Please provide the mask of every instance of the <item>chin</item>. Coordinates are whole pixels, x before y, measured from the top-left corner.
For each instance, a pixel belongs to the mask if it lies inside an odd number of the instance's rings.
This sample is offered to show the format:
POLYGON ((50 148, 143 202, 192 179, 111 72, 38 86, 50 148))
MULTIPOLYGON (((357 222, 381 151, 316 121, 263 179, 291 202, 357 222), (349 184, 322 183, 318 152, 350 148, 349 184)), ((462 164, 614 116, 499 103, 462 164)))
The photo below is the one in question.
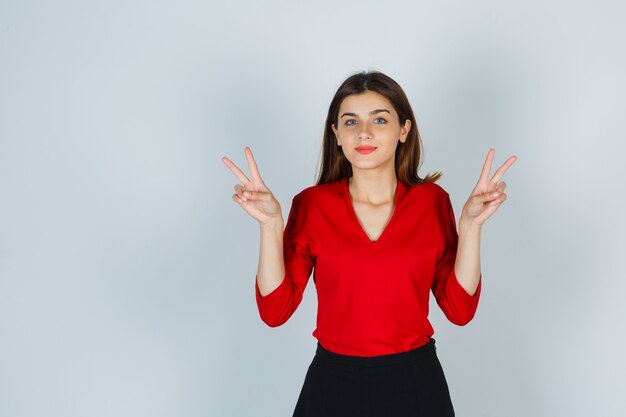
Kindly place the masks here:
POLYGON ((356 164, 351 164, 354 171, 354 169, 357 169, 363 170, 370 169, 375 169, 382 168, 382 166, 381 164, 373 163, 365 163, 367 164, 362 163, 358 163, 356 164))
MULTIPOLYGON (((380 168, 384 167, 388 161, 383 161, 376 159, 377 160, 372 159, 368 160, 349 160, 353 168, 361 169, 365 169, 380 168)), ((391 159, 391 163, 393 167, 394 161, 395 160, 391 159)))

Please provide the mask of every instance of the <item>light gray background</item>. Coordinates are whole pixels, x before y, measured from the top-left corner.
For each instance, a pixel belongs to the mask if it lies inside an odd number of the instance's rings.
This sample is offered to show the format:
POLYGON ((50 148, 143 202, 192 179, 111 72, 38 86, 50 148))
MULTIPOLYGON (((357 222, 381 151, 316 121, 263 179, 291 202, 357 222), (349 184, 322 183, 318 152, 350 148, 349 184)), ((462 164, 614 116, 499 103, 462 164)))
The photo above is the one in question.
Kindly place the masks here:
POLYGON ((315 348, 315 291, 311 282, 300 307, 287 324, 272 330, 260 321, 253 293, 259 242, 258 224, 231 200, 236 179, 219 159, 226 154, 247 171, 243 148, 251 145, 265 180, 288 213, 294 194, 313 184, 319 160, 323 122, 332 95, 345 77, 361 69, 378 69, 398 80, 415 109, 425 148, 425 161, 419 174, 443 170, 442 186, 450 193, 457 217, 478 176, 488 150, 494 146, 496 167, 514 153, 519 159, 505 176, 508 199, 482 229, 483 294, 475 319, 464 328, 451 325, 431 299, 431 320, 458 416, 624 416, 625 358, 624 178, 626 69, 626 7, 621 1, 446 1, 442 2, 320 1, 211 2, 199 1, 34 2, 1 0, 0 9, 0 417, 53 416, 290 416, 315 348))

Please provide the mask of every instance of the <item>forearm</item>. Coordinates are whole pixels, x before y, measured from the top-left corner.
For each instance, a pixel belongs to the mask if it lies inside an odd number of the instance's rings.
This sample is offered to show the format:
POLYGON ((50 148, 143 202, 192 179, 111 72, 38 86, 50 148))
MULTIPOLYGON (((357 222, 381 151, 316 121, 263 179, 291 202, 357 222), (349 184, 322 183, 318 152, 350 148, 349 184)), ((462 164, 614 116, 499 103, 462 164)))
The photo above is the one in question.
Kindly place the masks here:
POLYGON ((465 289, 468 294, 473 295, 477 292, 481 272, 480 261, 480 239, 482 226, 471 222, 461 217, 459 224, 459 233, 457 252, 454 270, 460 285, 465 289))
POLYGON ((257 274, 257 281, 261 296, 265 296, 274 290, 281 284, 285 274, 285 270, 283 252, 283 235, 284 227, 282 219, 265 225, 260 224, 260 241, 259 260, 257 274))

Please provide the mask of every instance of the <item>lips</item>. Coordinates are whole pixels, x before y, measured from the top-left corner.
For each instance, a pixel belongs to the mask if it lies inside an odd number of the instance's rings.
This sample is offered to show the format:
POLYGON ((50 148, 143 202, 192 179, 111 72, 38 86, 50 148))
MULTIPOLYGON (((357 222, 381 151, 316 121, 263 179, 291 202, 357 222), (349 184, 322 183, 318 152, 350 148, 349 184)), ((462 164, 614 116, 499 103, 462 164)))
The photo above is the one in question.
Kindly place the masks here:
POLYGON ((372 152, 377 149, 376 147, 368 146, 360 146, 354 149, 361 154, 368 154, 372 152))

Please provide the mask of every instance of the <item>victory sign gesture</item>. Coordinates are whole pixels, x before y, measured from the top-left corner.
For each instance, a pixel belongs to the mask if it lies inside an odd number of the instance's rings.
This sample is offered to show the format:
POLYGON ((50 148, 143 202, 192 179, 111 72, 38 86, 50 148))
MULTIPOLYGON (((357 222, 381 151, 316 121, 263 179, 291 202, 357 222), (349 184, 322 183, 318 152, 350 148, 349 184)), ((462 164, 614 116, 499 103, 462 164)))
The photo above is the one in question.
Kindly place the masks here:
POLYGON ((234 188, 236 192, 232 198, 236 202, 251 216, 258 221, 261 225, 268 224, 274 221, 282 221, 282 211, 279 203, 265 184, 261 177, 250 147, 245 147, 244 151, 246 156, 252 179, 249 179, 231 160, 226 157, 222 157, 222 161, 234 174, 242 184, 236 184, 234 188))
POLYGON ((500 180, 509 167, 516 161, 517 157, 513 156, 509 157, 505 163, 499 167, 491 179, 489 177, 495 152, 492 147, 489 151, 478 182, 469 197, 462 210, 462 216, 469 222, 480 226, 495 212, 502 202, 506 201, 506 194, 503 192, 506 187, 506 183, 500 180))

